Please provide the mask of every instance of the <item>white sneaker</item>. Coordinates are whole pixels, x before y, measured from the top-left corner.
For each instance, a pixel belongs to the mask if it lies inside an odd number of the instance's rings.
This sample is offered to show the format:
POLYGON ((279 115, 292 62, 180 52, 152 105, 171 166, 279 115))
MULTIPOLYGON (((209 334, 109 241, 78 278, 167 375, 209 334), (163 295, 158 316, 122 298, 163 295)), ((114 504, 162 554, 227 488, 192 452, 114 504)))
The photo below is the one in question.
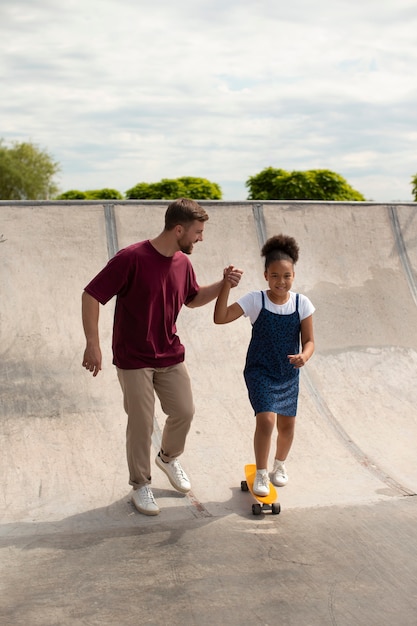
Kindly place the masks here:
POLYGON ((253 487, 253 491, 256 495, 261 496, 265 496, 269 495, 270 489, 268 473, 264 469, 262 472, 258 470, 255 477, 253 487))
POLYGON ((288 477, 285 466, 284 462, 275 459, 273 469, 271 475, 271 480, 273 484, 280 487, 285 486, 288 482, 288 477))
POLYGON ((172 486, 178 491, 184 493, 188 493, 191 489, 191 485, 189 480, 185 472, 181 466, 177 458, 169 462, 164 462, 160 456, 159 452, 155 460, 157 466, 167 475, 172 486))
POLYGON ((155 501, 152 491, 149 486, 150 485, 146 485, 133 491, 132 500, 134 505, 139 512, 148 515, 156 515, 160 513, 160 509, 155 501))

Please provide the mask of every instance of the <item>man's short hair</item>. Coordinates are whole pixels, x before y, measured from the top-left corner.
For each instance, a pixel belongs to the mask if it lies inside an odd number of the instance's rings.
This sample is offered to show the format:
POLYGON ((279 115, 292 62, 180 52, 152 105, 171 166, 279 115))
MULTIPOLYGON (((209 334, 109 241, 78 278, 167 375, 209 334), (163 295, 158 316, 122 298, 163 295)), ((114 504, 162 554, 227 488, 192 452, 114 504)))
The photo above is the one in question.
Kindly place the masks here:
POLYGON ((207 212, 198 203, 191 199, 185 198, 179 198, 169 204, 165 214, 165 230, 172 230, 177 225, 181 225, 185 226, 190 224, 195 221, 206 222, 209 218, 207 212))

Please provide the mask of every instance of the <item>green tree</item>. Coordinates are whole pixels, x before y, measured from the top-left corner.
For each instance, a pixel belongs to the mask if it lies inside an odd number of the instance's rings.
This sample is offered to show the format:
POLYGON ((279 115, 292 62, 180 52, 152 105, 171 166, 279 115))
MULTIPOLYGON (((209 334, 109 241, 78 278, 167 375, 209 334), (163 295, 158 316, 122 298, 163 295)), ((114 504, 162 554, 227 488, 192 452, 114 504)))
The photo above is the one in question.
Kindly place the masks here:
POLYGON ((249 200, 307 200, 330 201, 364 201, 365 197, 359 192, 352 188, 342 176, 329 170, 321 169, 288 172, 284 170, 267 167, 258 174, 248 178, 246 185, 249 190, 249 200))
POLYGON ((153 183, 149 183, 141 182, 130 189, 126 191, 126 197, 129 199, 174 199, 181 197, 189 197, 197 200, 208 199, 221 199, 222 195, 221 189, 219 185, 203 178, 183 176, 177 179, 163 179, 159 182, 153 183))
POLYGON ((4 140, 0 140, 0 198, 4 200, 48 200, 56 195, 58 188, 54 181, 54 177, 60 169, 59 164, 52 159, 48 152, 29 142, 14 142, 9 148, 5 145, 4 140))
POLYGON ((259 173, 249 178, 245 184, 249 188, 250 194, 248 199, 253 200, 251 199, 263 200, 276 199, 275 195, 276 182, 277 178, 287 174, 284 170, 271 167, 267 167, 259 173))
POLYGON ((104 188, 99 190, 88 190, 85 192, 87 199, 95 200, 110 199, 115 199, 119 200, 123 199, 123 195, 118 191, 114 189, 108 188, 104 188))
POLYGON ((198 200, 208 199, 219 200, 222 198, 222 193, 221 188, 217 183, 211 182, 204 178, 198 178, 185 176, 178 179, 178 180, 185 188, 185 194, 183 193, 181 197, 185 197, 194 198, 198 200))
POLYGON ((411 180, 412 186, 412 192, 414 196, 414 201, 417 202, 417 174, 413 176, 411 180))
POLYGON ((115 199, 122 200, 123 196, 120 192, 114 189, 108 188, 104 188, 99 190, 86 190, 88 191, 70 190, 62 193, 55 198, 58 200, 92 200, 115 199))
POLYGON ((55 200, 85 200, 86 198, 86 193, 82 191, 76 190, 70 190, 65 192, 64 192, 57 196, 55 200))

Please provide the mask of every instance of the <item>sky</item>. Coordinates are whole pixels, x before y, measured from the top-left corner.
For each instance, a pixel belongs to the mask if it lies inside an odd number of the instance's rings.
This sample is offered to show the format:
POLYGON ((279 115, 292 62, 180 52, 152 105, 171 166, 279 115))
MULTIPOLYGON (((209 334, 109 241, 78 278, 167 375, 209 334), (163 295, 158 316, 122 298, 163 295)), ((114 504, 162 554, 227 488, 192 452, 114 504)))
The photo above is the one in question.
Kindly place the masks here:
POLYGON ((214 0, 3 0, 0 5, 0 136, 6 143, 30 141, 49 153, 62 167, 56 180, 61 190, 115 188, 122 193, 139 183, 183 176, 203 177, 220 184, 224 200, 235 201, 248 199, 247 180, 269 166, 286 170, 329 169, 341 175, 368 200, 377 202, 412 201, 411 179, 417 172, 417 3, 413 0, 214 0))

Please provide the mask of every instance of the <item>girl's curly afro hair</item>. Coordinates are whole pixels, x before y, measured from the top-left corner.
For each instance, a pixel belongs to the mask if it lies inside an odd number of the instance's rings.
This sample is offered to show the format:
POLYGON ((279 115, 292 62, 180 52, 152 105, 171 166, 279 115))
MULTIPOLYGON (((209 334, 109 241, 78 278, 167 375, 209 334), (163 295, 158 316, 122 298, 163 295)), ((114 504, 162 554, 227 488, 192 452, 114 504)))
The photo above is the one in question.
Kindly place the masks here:
POLYGON ((261 256, 265 257, 265 270, 273 262, 279 260, 289 260, 294 264, 298 261, 299 255, 299 247, 294 238, 283 234, 279 234, 268 239, 262 248, 261 252, 261 256))

